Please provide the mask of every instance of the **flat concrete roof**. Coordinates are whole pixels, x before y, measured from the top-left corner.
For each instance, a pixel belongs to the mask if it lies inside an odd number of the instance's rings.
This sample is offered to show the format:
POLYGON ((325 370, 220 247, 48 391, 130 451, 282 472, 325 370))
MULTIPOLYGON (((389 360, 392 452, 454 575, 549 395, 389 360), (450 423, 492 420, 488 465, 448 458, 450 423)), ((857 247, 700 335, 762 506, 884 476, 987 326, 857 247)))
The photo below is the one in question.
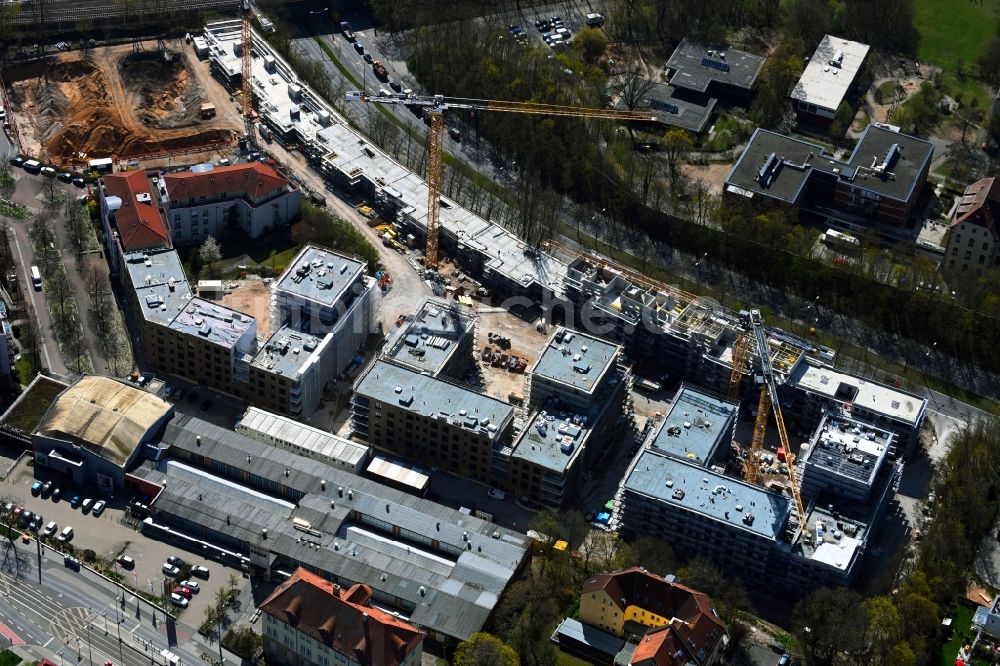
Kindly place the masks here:
POLYGON ((316 361, 320 349, 326 340, 326 336, 318 336, 301 332, 288 325, 282 325, 271 336, 252 359, 252 366, 278 374, 297 379, 308 364, 316 361))
POLYGON ((400 462, 391 460, 381 456, 374 456, 365 471, 374 478, 406 486, 418 492, 423 492, 430 482, 430 475, 422 469, 400 462))
POLYGON ((824 414, 813 436, 809 450, 804 452, 801 458, 806 465, 812 465, 851 480, 862 482, 868 485, 872 484, 884 460, 893 440, 893 434, 889 432, 856 420, 824 414))
POLYGON ((132 252, 124 255, 124 265, 131 283, 137 295, 141 315, 145 320, 167 326, 193 297, 181 261, 176 251, 171 249, 144 252, 132 252))
POLYGON ((797 205, 809 179, 820 173, 851 184, 855 187, 899 201, 908 201, 915 190, 921 186, 923 174, 933 155, 933 145, 921 139, 894 131, 884 126, 872 124, 868 127, 847 160, 832 159, 821 145, 760 129, 756 129, 745 149, 726 177, 725 186, 731 191, 749 197, 760 195, 797 205), (881 164, 887 164, 886 169, 878 170, 881 164))
POLYGON ((849 568, 859 549, 866 539, 867 525, 862 522, 835 516, 824 507, 816 505, 809 513, 805 529, 810 533, 810 540, 806 540, 801 534, 796 543, 801 549, 804 557, 843 571, 849 568), (846 530, 838 530, 837 523, 850 525, 853 535, 848 535, 846 530))
POLYGON ((246 333, 256 331, 256 319, 251 315, 242 313, 214 302, 199 298, 192 298, 175 317, 169 327, 174 330, 204 339, 229 349, 235 348, 246 333))
POLYGON ((776 541, 780 539, 791 511, 790 500, 783 496, 666 455, 654 449, 645 449, 638 455, 622 484, 623 489, 639 493, 684 511, 695 513, 721 523, 776 541), (753 517, 748 523, 743 517, 748 513, 753 517))
POLYGON ((365 262, 313 245, 308 245, 303 248, 274 285, 275 290, 297 296, 325 306, 332 306, 342 301, 346 291, 359 279, 366 269, 365 262))
POLYGON ((733 437, 732 427, 737 405, 685 385, 678 391, 652 444, 654 448, 667 454, 705 467, 712 458, 720 445, 733 437))
POLYGON ((493 439, 497 437, 506 423, 513 417, 514 408, 506 403, 459 386, 383 360, 377 360, 354 387, 355 394, 368 399, 391 404, 399 409, 444 420, 452 424, 493 439))
POLYGON ((396 333, 394 338, 387 344, 383 355, 405 365, 437 375, 455 352, 464 336, 472 336, 475 316, 469 309, 457 303, 438 298, 428 297, 421 301, 415 314, 404 323, 396 333))
POLYGON ((590 393, 613 365, 621 347, 596 337, 558 326, 529 372, 535 377, 543 377, 569 386, 577 390, 590 393))
POLYGON ((725 46, 712 46, 684 38, 676 48, 666 64, 667 68, 674 71, 669 83, 675 86, 705 92, 713 81, 746 91, 751 89, 766 59, 765 57, 752 54, 725 46))
POLYGON ((262 438, 265 442, 270 438, 284 443, 302 455, 313 457, 330 458, 352 467, 360 463, 368 456, 369 447, 365 445, 299 422, 287 417, 254 407, 249 407, 237 423, 235 429, 253 431, 250 436, 262 438))
POLYGON ((593 423, 589 421, 590 415, 581 415, 564 412, 554 413, 545 408, 536 413, 522 432, 520 437, 514 446, 512 457, 526 460, 545 469, 563 474, 586 446, 593 423))
MULTIPOLYGON (((669 84, 655 83, 641 104, 643 108, 649 107, 660 123, 677 126, 695 133, 703 132, 717 104, 717 99, 702 93, 681 89, 669 84)), ((624 108, 624 104, 619 101, 619 107, 624 108)))
POLYGON ((873 381, 860 378, 837 370, 831 367, 803 360, 793 370, 786 381, 791 386, 830 398, 836 401, 853 405, 913 426, 917 424, 923 413, 926 403, 926 399, 873 381))
POLYGON ((829 110, 836 111, 862 67, 870 47, 864 44, 825 34, 791 93, 792 99, 829 110))

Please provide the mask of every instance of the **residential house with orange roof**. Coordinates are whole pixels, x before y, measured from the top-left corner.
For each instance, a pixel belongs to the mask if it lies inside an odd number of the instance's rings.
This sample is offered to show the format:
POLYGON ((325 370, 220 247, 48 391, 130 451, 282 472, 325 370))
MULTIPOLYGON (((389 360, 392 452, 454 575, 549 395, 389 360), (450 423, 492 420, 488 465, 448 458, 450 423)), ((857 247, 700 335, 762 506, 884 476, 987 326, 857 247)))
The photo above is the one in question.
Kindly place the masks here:
POLYGON ((980 271, 987 267, 1000 265, 1000 258, 998 238, 1000 234, 1000 183, 995 176, 979 180, 968 187, 956 207, 942 243, 946 249, 942 267, 947 272, 955 273, 980 271))
POLYGON ((103 187, 98 188, 101 218, 111 269, 117 274, 122 264, 121 258, 125 254, 170 247, 170 234, 158 206, 151 183, 145 172, 138 170, 130 172, 105 176, 103 180, 103 187))
POLYGON ((289 579, 279 586, 260 606, 266 662, 294 666, 414 666, 421 663, 424 633, 399 617, 371 606, 372 588, 359 583, 344 588, 302 568, 298 568, 289 579))
POLYGON ((580 604, 580 622, 621 638, 642 637, 632 657, 631 665, 679 666, 690 664, 705 666, 717 663, 720 654, 728 640, 725 625, 716 613, 709 596, 675 581, 672 576, 661 577, 637 566, 625 570, 593 576, 583 585, 580 604))
POLYGON ((204 171, 189 171, 165 174, 157 181, 158 193, 163 205, 163 211, 170 229, 171 240, 176 245, 200 244, 209 235, 217 237, 230 225, 236 225, 252 238, 256 238, 277 227, 288 224, 299 213, 300 191, 284 176, 266 164, 257 161, 219 167, 204 171))

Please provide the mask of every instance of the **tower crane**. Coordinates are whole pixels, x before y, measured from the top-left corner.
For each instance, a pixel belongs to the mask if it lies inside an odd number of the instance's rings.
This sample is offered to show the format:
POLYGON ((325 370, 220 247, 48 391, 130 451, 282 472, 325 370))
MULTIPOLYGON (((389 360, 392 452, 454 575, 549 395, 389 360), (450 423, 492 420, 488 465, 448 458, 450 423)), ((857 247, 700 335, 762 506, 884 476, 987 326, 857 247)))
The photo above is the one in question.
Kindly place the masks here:
MULTIPOLYGON (((795 512, 800 526, 804 527, 806 518, 795 469, 795 459, 782 414, 777 391, 777 385, 770 357, 766 331, 763 325, 761 313, 756 309, 751 309, 749 317, 749 325, 756 348, 764 383, 761 388, 750 450, 744 464, 745 477, 748 482, 759 485, 760 481, 759 461, 766 432, 769 411, 773 411, 788 470, 795 512)), ((731 377, 730 392, 733 390, 731 377)), ((734 364, 734 376, 737 368, 734 364)), ((736 390, 738 394, 738 384, 736 390)))
POLYGON ((251 0, 241 0, 241 42, 242 64, 241 80, 242 94, 242 108, 245 127, 245 134, 248 142, 254 143, 253 123, 255 116, 253 105, 252 76, 252 19, 254 15, 254 8, 251 0))
POLYGON ((428 268, 437 269, 439 259, 438 243, 439 229, 439 202, 441 194, 441 161, 444 127, 443 112, 448 109, 458 109, 520 113, 538 115, 652 122, 657 119, 649 113, 587 108, 526 102, 502 101, 440 96, 419 96, 404 94, 368 94, 362 91, 350 91, 345 94, 347 101, 396 105, 418 106, 428 109, 430 116, 427 175, 428 195, 426 241, 424 263, 428 268))

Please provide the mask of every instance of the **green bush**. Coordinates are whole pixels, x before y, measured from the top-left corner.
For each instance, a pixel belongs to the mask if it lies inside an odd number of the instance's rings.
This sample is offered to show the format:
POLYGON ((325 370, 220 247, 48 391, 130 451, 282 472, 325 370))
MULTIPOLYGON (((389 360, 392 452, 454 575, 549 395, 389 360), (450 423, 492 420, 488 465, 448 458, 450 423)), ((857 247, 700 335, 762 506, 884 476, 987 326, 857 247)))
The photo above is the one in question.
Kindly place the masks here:
POLYGON ((251 659, 262 646, 264 639, 249 627, 242 627, 244 628, 230 630, 225 635, 222 642, 225 647, 245 659, 251 659))

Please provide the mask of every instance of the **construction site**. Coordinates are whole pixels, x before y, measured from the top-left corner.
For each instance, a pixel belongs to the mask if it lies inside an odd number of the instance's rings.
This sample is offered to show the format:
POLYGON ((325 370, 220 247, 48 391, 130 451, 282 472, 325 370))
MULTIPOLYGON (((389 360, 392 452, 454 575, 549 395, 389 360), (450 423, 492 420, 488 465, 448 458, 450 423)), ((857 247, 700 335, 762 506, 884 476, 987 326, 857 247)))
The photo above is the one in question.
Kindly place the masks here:
POLYGON ((227 108, 229 94, 212 78, 208 63, 199 61, 191 49, 155 41, 60 53, 47 59, 10 66, 7 71, 8 101, 22 152, 67 165, 96 158, 135 159, 149 156, 234 146, 242 125, 237 115, 203 114, 203 108, 227 108))

